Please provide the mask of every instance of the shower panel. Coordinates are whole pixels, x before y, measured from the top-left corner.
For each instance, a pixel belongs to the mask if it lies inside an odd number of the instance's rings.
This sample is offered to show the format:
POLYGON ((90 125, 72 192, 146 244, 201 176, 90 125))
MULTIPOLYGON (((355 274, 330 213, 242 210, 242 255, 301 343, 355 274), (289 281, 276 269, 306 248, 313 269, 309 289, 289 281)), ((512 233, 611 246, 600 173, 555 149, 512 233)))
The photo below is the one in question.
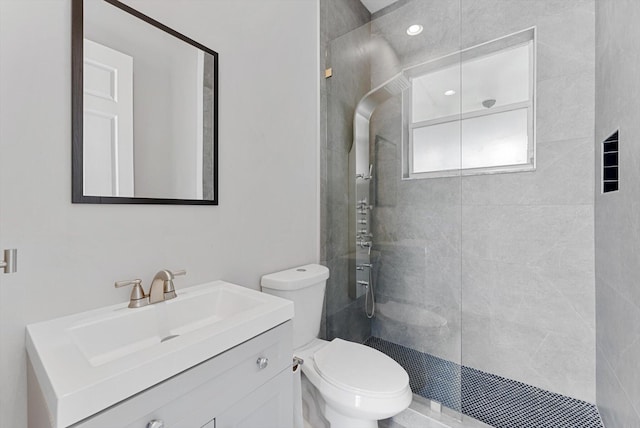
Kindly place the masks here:
POLYGON ((371 231, 371 211, 374 207, 371 203, 370 184, 373 177, 373 165, 370 160, 370 123, 371 117, 376 107, 383 103, 392 97, 400 94, 411 85, 403 73, 400 73, 366 94, 359 102, 355 110, 353 127, 354 131, 353 141, 349 153, 349 243, 350 247, 349 282, 349 296, 353 299, 359 297, 364 293, 370 292, 372 303, 374 299, 371 251, 374 237, 371 231))

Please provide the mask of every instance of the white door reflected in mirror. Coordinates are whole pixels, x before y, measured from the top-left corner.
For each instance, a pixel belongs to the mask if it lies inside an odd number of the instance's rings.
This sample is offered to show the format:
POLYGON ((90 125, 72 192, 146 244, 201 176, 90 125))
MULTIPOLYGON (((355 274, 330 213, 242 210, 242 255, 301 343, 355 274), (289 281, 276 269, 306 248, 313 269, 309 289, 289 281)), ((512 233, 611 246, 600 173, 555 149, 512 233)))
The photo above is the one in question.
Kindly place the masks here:
POLYGON ((84 145, 83 158, 84 170, 83 177, 84 195, 101 196, 113 196, 134 197, 133 116, 133 57, 84 38, 84 67, 83 114, 84 126, 83 141, 84 145))

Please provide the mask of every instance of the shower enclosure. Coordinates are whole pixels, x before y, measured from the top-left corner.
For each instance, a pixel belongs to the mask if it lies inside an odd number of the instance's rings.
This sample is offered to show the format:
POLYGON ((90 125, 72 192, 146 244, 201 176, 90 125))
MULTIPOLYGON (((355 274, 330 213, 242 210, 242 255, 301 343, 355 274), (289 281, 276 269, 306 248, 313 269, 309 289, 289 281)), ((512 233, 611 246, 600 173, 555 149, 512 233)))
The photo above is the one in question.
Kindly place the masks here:
POLYGON ((469 415, 495 426, 508 426, 506 420, 524 426, 550 426, 596 426, 594 369, 595 365, 593 239, 593 150, 594 0, 402 0, 373 16, 364 25, 326 41, 324 90, 326 110, 322 149, 324 260, 332 272, 327 285, 325 335, 361 342, 387 353, 407 369, 415 399, 443 403, 446 412, 460 419, 469 415), (561 421, 572 414, 569 425, 561 421))
POLYGON ((447 103, 447 116, 460 115, 460 6, 455 0, 429 5, 425 2, 414 2, 331 41, 327 51, 327 68, 331 68, 332 76, 326 80, 327 96, 327 195, 330 206, 326 215, 333 254, 326 256, 332 275, 328 283, 326 328, 328 338, 341 337, 365 343, 387 353, 402 364, 409 373, 412 390, 416 396, 433 399, 444 404, 456 415, 461 411, 461 266, 460 249, 461 183, 459 173, 436 181, 438 196, 431 186, 433 181, 404 178, 408 158, 403 148, 406 137, 404 106, 414 86, 414 69, 446 56, 452 86, 442 90, 455 90, 454 95, 442 96, 447 103), (416 12, 447 27, 445 32, 423 20, 413 22, 416 12), (422 24, 422 33, 413 37, 407 35, 407 28, 413 24, 422 24))

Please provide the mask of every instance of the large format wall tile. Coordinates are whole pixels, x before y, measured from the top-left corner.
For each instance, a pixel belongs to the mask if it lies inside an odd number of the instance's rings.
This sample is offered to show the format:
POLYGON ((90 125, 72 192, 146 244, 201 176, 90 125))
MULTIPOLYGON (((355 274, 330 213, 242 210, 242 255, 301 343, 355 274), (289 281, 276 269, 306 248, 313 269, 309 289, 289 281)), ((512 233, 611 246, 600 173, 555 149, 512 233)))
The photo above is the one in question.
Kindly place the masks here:
POLYGON ((597 369, 597 391, 598 407, 606 427, 631 427, 638 426, 640 419, 640 414, 631 402, 628 395, 612 367, 610 365, 606 358, 598 347, 597 360, 598 364, 597 369))
POLYGON ((332 315, 327 316, 326 323, 326 333, 329 338, 339 337, 343 339, 359 343, 363 343, 371 334, 371 326, 369 321, 364 314, 365 299, 363 295, 332 315))
POLYGON ((593 135, 594 111, 594 92, 595 80, 593 70, 582 73, 551 78, 537 83, 537 140, 542 142, 576 138, 588 138, 593 135))
POLYGON ((348 277, 348 256, 346 255, 341 257, 334 257, 327 262, 327 266, 330 271, 330 276, 327 282, 327 286, 325 298, 326 311, 326 315, 330 316, 338 312, 353 302, 348 296, 347 283, 345 279, 348 277))
POLYGON ((347 0, 324 0, 320 2, 321 12, 321 19, 320 28, 322 40, 326 43, 339 37, 361 26, 370 20, 371 16, 369 12, 361 3, 347 0))
MULTIPOLYGON (((539 36, 544 40, 553 40, 554 36, 560 37, 573 29, 576 32, 593 33, 594 17, 594 0, 528 0, 524 1, 502 0, 462 0, 462 47, 468 47, 537 25, 540 30, 544 29, 545 24, 549 22, 558 24, 552 28, 553 33, 548 36, 539 36), (574 17, 583 14, 590 16, 590 21, 581 23, 582 25, 576 26, 574 17)), ((576 44, 575 48, 593 49, 593 45, 584 46, 576 44)))
MULTIPOLYGON (((414 322, 408 323, 393 317, 389 317, 384 313, 385 305, 395 300, 384 298, 378 300, 380 310, 373 322, 372 331, 372 336, 410 348, 417 351, 427 353, 460 365, 460 355, 461 351, 459 313, 444 312, 435 308, 427 309, 409 305, 405 307, 414 315, 419 311, 428 311, 426 316, 416 317, 414 322), (433 318, 433 322, 424 322, 429 318, 433 318)), ((429 376, 429 372, 424 375, 429 376)))
POLYGON ((618 128, 620 132, 620 191, 603 194, 599 191, 600 172, 596 172, 595 213, 597 347, 597 401, 606 427, 623 427, 640 426, 640 371, 637 364, 640 359, 640 288, 637 281, 640 276, 640 180, 640 146, 637 142, 640 131, 640 124, 637 113, 640 109, 640 86, 637 81, 637 71, 640 66, 640 53, 636 42, 640 34, 640 3, 633 0, 597 1, 596 6, 596 130, 596 166, 599 170, 601 142, 618 128))
MULTIPOLYGON (((373 223, 374 241, 381 254, 377 295, 380 301, 408 303, 446 318, 448 330, 432 331, 416 328, 411 321, 404 323, 380 317, 373 321, 373 334, 439 356, 450 355, 462 338, 462 364, 593 402, 595 400, 595 348, 593 208, 594 174, 593 126, 594 114, 594 0, 533 0, 524 2, 508 0, 462 0, 458 3, 434 0, 409 2, 370 24, 373 35, 395 50, 394 60, 407 66, 457 51, 461 45, 467 47, 534 26, 537 30, 537 166, 536 171, 420 180, 402 180, 401 101, 397 96, 376 109, 372 121, 376 175, 373 223), (425 36, 408 39, 403 33, 407 22, 420 19, 425 27, 425 36)), ((389 76, 389 54, 380 59, 372 58, 372 81, 375 86, 389 76)))
MULTIPOLYGON (((588 337, 594 334, 594 317, 592 305, 589 312, 583 312, 583 308, 575 303, 577 297, 573 295, 567 296, 562 294, 556 281, 545 276, 544 269, 531 266, 485 260, 465 258, 462 267, 464 313, 475 313, 493 317, 498 320, 503 320, 569 336, 588 337)), ((593 288, 593 283, 587 285, 583 288, 593 288)), ((594 302, 589 299, 585 306, 594 302)))
POLYGON ((370 87, 370 69, 367 43, 370 38, 370 14, 360 2, 349 0, 324 0, 320 2, 321 14, 321 69, 319 75, 324 75, 325 68, 333 68, 333 76, 328 79, 321 78, 320 87, 323 96, 321 100, 321 260, 330 270, 323 312, 322 336, 330 339, 336 337, 362 341, 370 335, 370 322, 364 314, 362 302, 351 300, 348 295, 348 152, 353 136, 353 114, 357 103, 370 87))
POLYGON ((546 333, 531 327, 496 319, 489 315, 466 312, 463 315, 462 359, 464 364, 473 368, 482 367, 484 371, 512 379, 522 381, 526 379, 528 383, 548 390, 551 386, 547 380, 531 367, 530 358, 540 346, 546 337, 546 333))
POLYGON ((592 137, 559 141, 537 142, 537 167, 535 171, 507 174, 481 175, 462 177, 462 204, 513 205, 521 204, 550 205, 571 205, 582 204, 591 205, 593 201, 594 154, 592 137))
POLYGON ((640 410, 640 372, 637 365, 640 340, 640 308, 633 302, 629 300, 607 285, 607 280, 599 281, 596 296, 597 304, 597 316, 600 321, 597 325, 598 339, 598 344, 601 353, 607 360, 609 365, 619 376, 619 382, 629 394, 634 405, 640 410))
POLYGON ((594 331, 590 329, 589 334, 577 335, 572 334, 567 335, 552 331, 548 333, 544 340, 534 354, 530 356, 530 364, 535 371, 546 379, 550 386, 550 390, 564 395, 568 395, 593 404, 596 400, 594 387, 595 381, 595 345, 593 340, 585 339, 594 336, 594 331))
POLYGON ((567 266, 578 266, 593 272, 593 210, 591 205, 561 205, 557 206, 537 205, 477 205, 463 206, 462 219, 462 249, 465 256, 489 260, 551 268, 567 266))
MULTIPOLYGON (((594 73, 595 67, 595 41, 594 22, 595 16, 593 2, 589 1, 581 1, 579 7, 572 7, 570 13, 558 13, 538 21, 537 42, 537 78, 542 81, 552 78, 588 72, 594 73), (584 28, 591 29, 591 31, 575 31, 584 28)), ((567 2, 568 6, 572 2, 567 2)))
POLYGON ((395 53, 394 57, 401 67, 394 68, 388 65, 388 56, 379 57, 376 55, 372 57, 372 87, 376 86, 390 78, 401 69, 443 56, 460 50, 460 1, 417 1, 413 0, 393 12, 372 21, 372 35, 382 46, 382 41, 395 53), (418 19, 424 28, 422 33, 413 37, 407 37, 406 31, 409 25, 414 24, 418 19))

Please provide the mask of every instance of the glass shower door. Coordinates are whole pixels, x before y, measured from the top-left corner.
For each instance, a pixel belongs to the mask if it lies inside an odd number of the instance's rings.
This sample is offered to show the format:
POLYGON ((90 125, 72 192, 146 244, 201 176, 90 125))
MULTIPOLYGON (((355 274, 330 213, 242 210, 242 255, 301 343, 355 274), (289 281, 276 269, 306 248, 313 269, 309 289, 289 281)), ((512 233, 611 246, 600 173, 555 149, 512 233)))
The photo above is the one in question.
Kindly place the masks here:
MULTIPOLYGON (((444 404, 444 413, 461 418, 461 264, 460 241, 461 232, 460 121, 461 106, 460 75, 460 1, 441 0, 428 2, 414 0, 374 19, 368 24, 331 41, 326 61, 333 74, 327 80, 326 201, 330 206, 326 224, 327 235, 335 242, 333 255, 327 255, 333 277, 328 283, 326 312, 327 338, 339 337, 362 342, 391 356, 408 372, 416 410, 428 412, 432 401, 444 404), (431 135, 427 140, 439 144, 453 156, 444 177, 415 176, 421 153, 417 136, 433 118, 447 118, 448 133, 431 135), (444 56, 448 75, 425 86, 420 79, 425 73, 444 68, 444 56), (422 31, 412 36, 406 31, 413 25, 421 25, 422 31)), ((441 155, 430 149, 428 155, 445 162, 441 155)))
POLYGON ((474 116, 462 130, 462 155, 493 166, 492 174, 475 172, 462 176, 462 311, 463 412, 494 426, 551 426, 555 427, 600 426, 595 404, 594 206, 594 166, 600 165, 594 157, 595 3, 590 0, 576 2, 461 0, 462 93, 463 115, 474 116), (485 156, 477 156, 479 146, 485 156))

